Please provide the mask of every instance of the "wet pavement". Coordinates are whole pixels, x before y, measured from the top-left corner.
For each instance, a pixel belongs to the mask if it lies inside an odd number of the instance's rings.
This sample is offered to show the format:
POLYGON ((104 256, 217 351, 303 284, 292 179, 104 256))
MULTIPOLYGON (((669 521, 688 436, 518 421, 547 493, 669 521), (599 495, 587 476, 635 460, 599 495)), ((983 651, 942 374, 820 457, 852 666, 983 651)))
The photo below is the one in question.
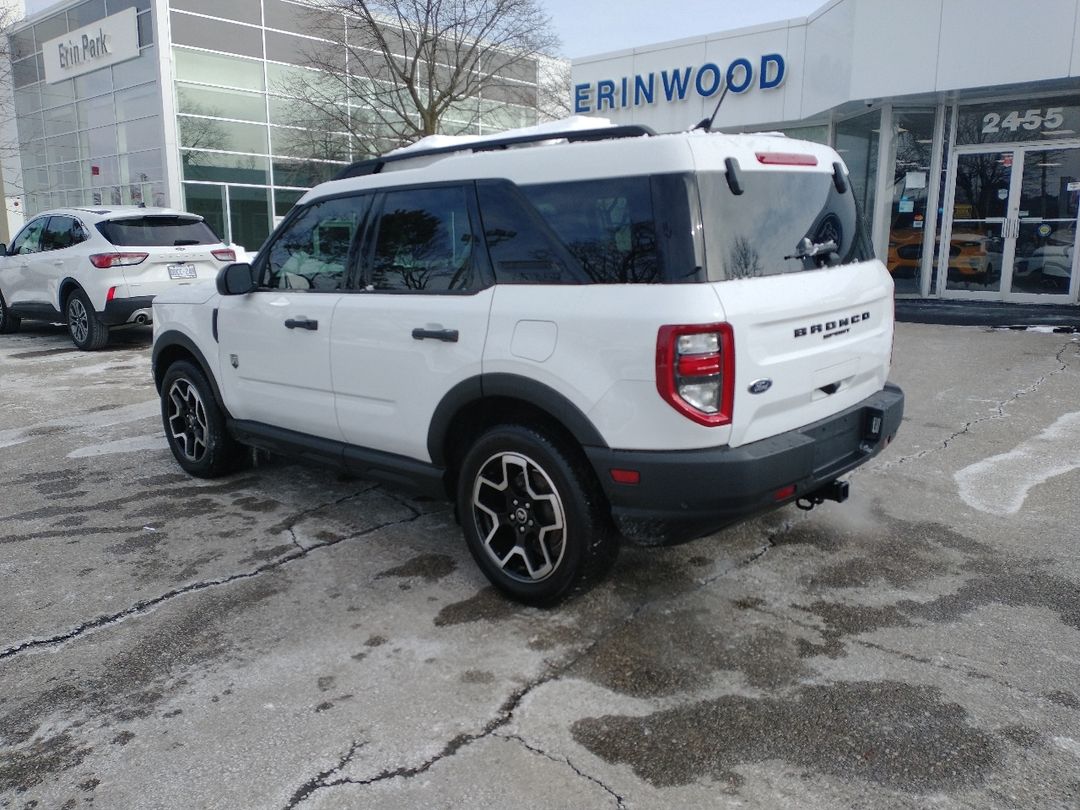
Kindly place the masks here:
POLYGON ((554 610, 523 608, 496 596, 474 566, 446 505, 316 468, 276 459, 211 483, 185 477, 167 452, 149 371, 149 330, 134 330, 96 354, 75 352, 62 329, 40 325, 0 339, 0 808, 207 808, 706 807, 1075 808, 1080 795, 1080 335, 900 324, 892 377, 908 393, 906 420, 893 447, 851 476, 852 498, 804 513, 790 507, 680 548, 626 549, 605 582, 554 610))

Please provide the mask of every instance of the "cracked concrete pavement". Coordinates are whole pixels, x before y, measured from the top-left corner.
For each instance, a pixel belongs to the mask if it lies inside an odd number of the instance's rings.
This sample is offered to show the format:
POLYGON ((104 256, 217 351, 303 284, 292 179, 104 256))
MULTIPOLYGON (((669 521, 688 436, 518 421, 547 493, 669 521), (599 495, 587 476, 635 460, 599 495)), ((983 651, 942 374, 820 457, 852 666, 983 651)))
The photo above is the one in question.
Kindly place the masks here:
POLYGON ((221 808, 505 807, 600 808, 726 807, 1072 808, 1080 805, 1080 469, 1073 432, 1080 409, 1080 338, 1067 334, 899 325, 892 376, 908 394, 907 416, 895 445, 852 476, 852 499, 803 513, 791 507, 675 549, 626 548, 606 581, 555 610, 528 609, 500 599, 474 568, 447 505, 277 458, 213 483, 185 477, 166 449, 149 372, 148 330, 127 332, 100 354, 76 353, 61 328, 36 325, 0 339, 0 808, 221 808))

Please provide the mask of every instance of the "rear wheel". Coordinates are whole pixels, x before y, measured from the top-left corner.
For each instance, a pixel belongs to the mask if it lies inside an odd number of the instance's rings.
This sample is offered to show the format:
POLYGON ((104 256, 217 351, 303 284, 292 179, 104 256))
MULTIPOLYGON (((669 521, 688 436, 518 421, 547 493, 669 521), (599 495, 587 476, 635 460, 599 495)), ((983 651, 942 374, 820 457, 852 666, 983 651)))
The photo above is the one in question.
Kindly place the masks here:
POLYGON ((15 332, 19 329, 22 319, 11 314, 7 306, 2 292, 0 292, 0 334, 9 334, 15 332))
POLYGON ((504 593, 525 604, 551 604, 566 596, 574 587, 602 576, 614 561, 619 544, 600 490, 586 462, 558 441, 526 425, 507 425, 494 428, 481 436, 465 454, 458 485, 457 504, 469 550, 489 580, 504 593))
POLYGON ((185 471, 194 476, 205 478, 219 477, 235 469, 241 456, 240 446, 227 433, 224 416, 203 373, 190 361, 177 361, 170 366, 164 376, 161 388, 161 411, 166 438, 176 460, 185 471))
POLYGON ((98 318, 88 297, 82 289, 76 289, 70 293, 65 304, 66 319, 70 335, 75 345, 82 350, 91 351, 99 349, 106 345, 109 335, 108 327, 98 318))

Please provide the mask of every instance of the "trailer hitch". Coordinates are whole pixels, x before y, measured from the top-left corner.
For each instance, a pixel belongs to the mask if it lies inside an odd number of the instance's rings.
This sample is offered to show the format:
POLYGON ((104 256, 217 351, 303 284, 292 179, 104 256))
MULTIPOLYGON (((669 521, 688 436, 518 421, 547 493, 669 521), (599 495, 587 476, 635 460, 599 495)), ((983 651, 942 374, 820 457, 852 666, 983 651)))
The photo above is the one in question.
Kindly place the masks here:
POLYGON ((828 500, 843 503, 849 497, 849 482, 835 480, 822 487, 797 499, 795 504, 800 510, 809 511, 828 500))

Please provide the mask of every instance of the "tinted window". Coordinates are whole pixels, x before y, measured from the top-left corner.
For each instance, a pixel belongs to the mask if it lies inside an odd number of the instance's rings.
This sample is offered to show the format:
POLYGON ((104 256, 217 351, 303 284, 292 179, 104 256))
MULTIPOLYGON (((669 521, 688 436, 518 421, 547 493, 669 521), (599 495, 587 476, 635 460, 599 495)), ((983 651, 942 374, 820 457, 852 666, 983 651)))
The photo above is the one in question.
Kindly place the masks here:
POLYGON ((476 289, 481 286, 473 253, 473 236, 465 187, 445 187, 388 192, 385 196, 376 235, 371 269, 370 282, 375 290, 462 291, 476 289))
POLYGON ((49 219, 48 224, 41 237, 41 249, 45 251, 68 248, 85 240, 86 234, 81 224, 75 218, 64 216, 54 216, 49 219))
POLYGON ((347 274, 349 251, 370 202, 370 196, 339 198, 317 202, 306 207, 274 237, 267 255, 267 271, 264 286, 281 289, 320 290, 333 290, 343 288, 347 274))
POLYGON ((202 220, 189 217, 167 216, 156 215, 103 222, 97 225, 98 229, 111 244, 121 246, 179 246, 213 244, 221 241, 209 226, 202 220))
POLYGON ((810 269, 829 263, 847 263, 867 260, 873 255, 849 184, 846 193, 837 192, 831 172, 744 172, 739 175, 744 194, 734 196, 723 173, 702 173, 699 180, 709 279, 716 280, 774 275, 810 269), (835 242, 837 250, 803 258, 800 244, 805 238, 811 245, 835 242))
POLYGON ((650 181, 648 177, 628 177, 522 187, 522 191, 581 266, 586 276, 594 283, 653 283, 661 281, 661 264, 658 253, 650 181))
POLYGON ((586 280, 573 256, 568 253, 559 240, 535 210, 522 195, 520 190, 508 182, 488 183, 480 182, 477 187, 486 241, 498 284, 571 284, 582 283, 586 280))
POLYGON ((32 253, 40 251, 40 242, 41 234, 46 224, 47 218, 44 217, 34 220, 26 226, 13 243, 10 252, 11 255, 32 253))

